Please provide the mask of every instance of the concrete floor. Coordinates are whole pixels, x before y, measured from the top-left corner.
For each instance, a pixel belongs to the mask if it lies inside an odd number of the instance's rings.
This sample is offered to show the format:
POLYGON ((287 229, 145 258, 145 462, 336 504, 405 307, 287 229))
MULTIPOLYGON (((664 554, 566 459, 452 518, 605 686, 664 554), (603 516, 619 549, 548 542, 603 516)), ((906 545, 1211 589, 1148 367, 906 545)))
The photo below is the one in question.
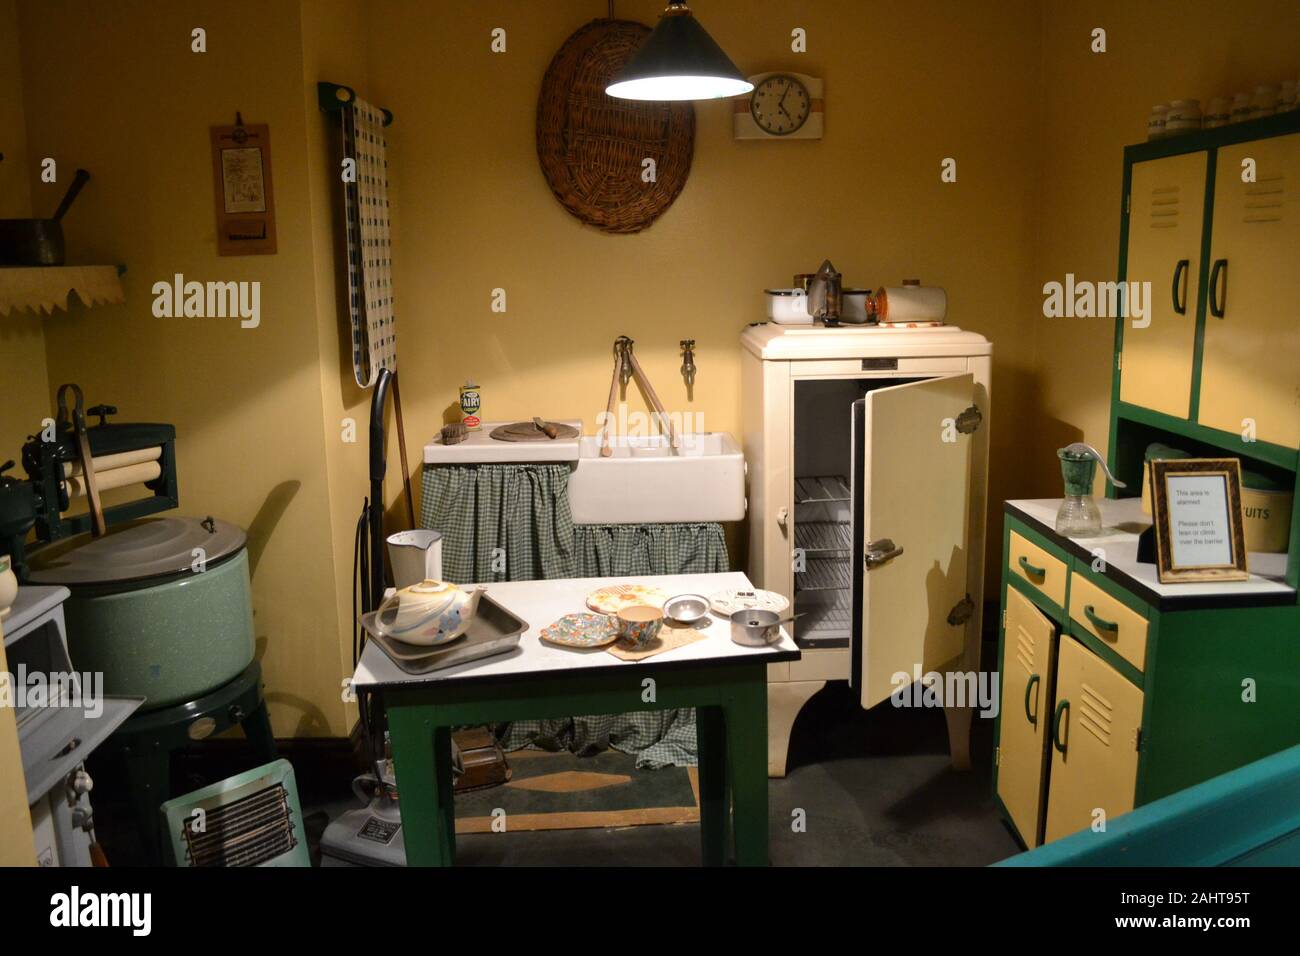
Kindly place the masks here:
MULTIPOLYGON (((830 685, 809 703, 794 728, 788 776, 770 781, 770 857, 775 866, 983 866, 1018 852, 1018 845, 998 817, 990 795, 992 720, 976 719, 973 739, 974 769, 967 773, 952 772, 947 755, 946 725, 940 710, 898 710, 887 705, 863 713, 845 685, 830 685), (795 810, 805 811, 806 832, 793 832, 792 821, 795 810)), ((470 866, 527 865, 698 865, 700 841, 698 825, 636 827, 616 830, 582 830, 463 835, 457 839, 457 864, 470 866)), ((303 795, 304 813, 334 816, 357 805, 342 787, 338 793, 303 795)), ((323 865, 340 865, 327 858, 323 865)))

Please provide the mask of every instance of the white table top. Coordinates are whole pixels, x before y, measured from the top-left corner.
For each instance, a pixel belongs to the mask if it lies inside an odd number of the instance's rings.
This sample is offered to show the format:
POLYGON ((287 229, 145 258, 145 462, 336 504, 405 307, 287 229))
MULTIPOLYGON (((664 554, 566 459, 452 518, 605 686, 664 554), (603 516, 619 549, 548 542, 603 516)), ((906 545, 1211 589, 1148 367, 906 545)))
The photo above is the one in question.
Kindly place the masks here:
MULTIPOLYGON (((1096 499, 1102 514, 1103 532, 1100 536, 1087 538, 1066 538, 1070 543, 1086 552, 1099 548, 1104 549, 1107 564, 1159 598, 1212 598, 1255 596, 1295 596, 1295 591, 1285 583, 1287 554, 1252 553, 1248 555, 1249 581, 1159 583, 1155 563, 1137 562, 1138 536, 1153 523, 1151 517, 1141 512, 1141 498, 1134 497, 1120 499, 1096 499)), ((1007 505, 1050 529, 1054 528, 1056 514, 1062 499, 1007 500, 1007 505)))
POLYGON ((573 674, 577 672, 621 668, 661 668, 704 663, 723 664, 750 661, 774 662, 799 659, 799 650, 783 626, 780 640, 765 647, 745 647, 730 640, 730 622, 711 613, 704 639, 637 662, 624 661, 603 649, 575 649, 551 645, 540 640, 539 631, 566 614, 587 611, 586 596, 599 587, 630 582, 657 586, 669 594, 696 593, 708 596, 722 590, 752 588, 750 580, 741 571, 725 573, 584 578, 495 583, 484 586, 492 599, 529 624, 518 645, 512 652, 465 663, 426 674, 409 674, 401 669, 373 643, 367 644, 353 678, 353 686, 362 689, 398 684, 425 684, 451 681, 573 674))

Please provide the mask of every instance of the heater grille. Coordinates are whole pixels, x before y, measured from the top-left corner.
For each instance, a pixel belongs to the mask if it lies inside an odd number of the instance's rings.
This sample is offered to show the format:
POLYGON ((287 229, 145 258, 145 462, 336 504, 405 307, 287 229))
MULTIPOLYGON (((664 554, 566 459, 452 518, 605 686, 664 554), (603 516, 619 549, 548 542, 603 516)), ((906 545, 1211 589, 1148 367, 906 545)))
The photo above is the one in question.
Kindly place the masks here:
POLYGON ((187 857, 192 867, 244 867, 262 864, 290 851, 296 846, 289 795, 283 785, 278 783, 231 803, 210 809, 197 820, 193 814, 186 817, 183 828, 187 857))

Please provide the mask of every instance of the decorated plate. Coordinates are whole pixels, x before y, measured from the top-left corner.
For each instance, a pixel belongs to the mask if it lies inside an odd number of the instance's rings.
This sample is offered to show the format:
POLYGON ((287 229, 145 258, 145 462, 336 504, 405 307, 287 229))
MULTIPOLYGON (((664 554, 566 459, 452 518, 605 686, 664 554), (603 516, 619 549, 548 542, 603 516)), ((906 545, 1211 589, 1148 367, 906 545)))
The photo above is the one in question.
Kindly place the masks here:
POLYGON ((646 605, 661 609, 670 595, 660 588, 650 585, 632 584, 606 586, 588 594, 587 603, 588 608, 602 614, 614 615, 623 608, 640 605, 646 605))
POLYGON ((789 607, 789 600, 776 592, 758 589, 732 590, 718 592, 710 595, 710 605, 713 612, 727 618, 738 610, 767 610, 779 613, 789 607))
POLYGON ((566 615, 555 622, 543 628, 540 634, 541 639, 550 643, 562 646, 582 648, 595 648, 611 644, 618 636, 618 620, 602 614, 584 612, 566 615))

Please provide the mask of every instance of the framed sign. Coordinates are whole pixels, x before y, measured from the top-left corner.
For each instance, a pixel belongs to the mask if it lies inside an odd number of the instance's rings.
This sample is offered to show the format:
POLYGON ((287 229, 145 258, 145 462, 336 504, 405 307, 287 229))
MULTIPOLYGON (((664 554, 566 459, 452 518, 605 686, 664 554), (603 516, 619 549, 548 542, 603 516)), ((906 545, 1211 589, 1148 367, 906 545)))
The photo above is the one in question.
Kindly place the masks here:
POLYGON ((211 126, 210 134, 213 165, 218 254, 223 256, 277 253, 272 183, 269 127, 265 124, 244 124, 239 116, 234 126, 211 126))
POLYGON ((1235 458, 1209 459, 1157 460, 1149 462, 1153 518, 1156 537, 1158 579, 1163 583, 1246 580, 1248 575, 1241 498, 1240 462, 1235 458))

